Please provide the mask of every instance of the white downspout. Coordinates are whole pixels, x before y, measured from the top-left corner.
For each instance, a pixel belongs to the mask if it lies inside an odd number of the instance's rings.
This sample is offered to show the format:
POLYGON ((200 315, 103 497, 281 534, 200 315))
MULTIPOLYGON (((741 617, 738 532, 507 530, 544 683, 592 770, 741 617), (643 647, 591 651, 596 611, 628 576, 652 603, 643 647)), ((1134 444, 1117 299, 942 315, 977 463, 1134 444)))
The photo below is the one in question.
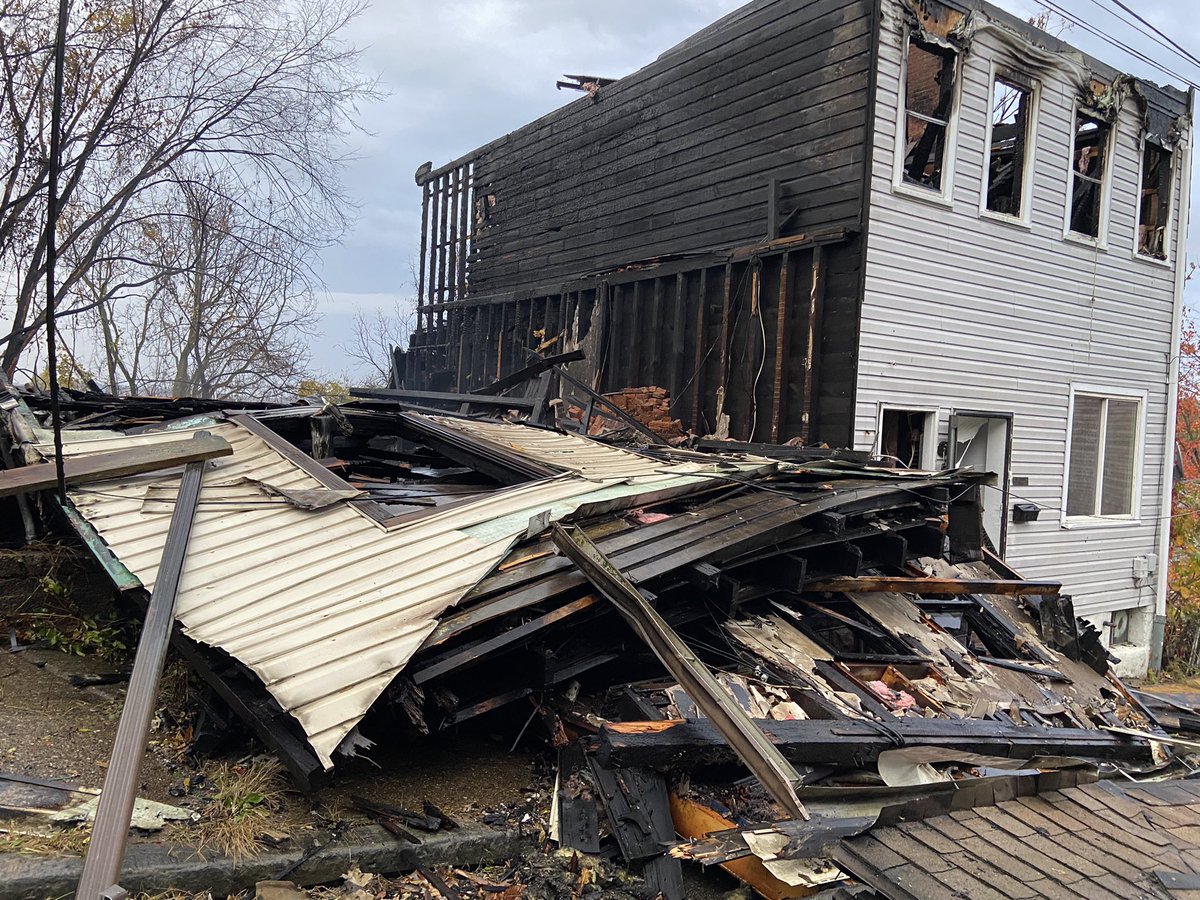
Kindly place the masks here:
MULTIPOLYGON (((1184 287, 1187 269, 1187 237, 1190 215, 1192 160, 1194 150, 1193 131, 1189 128, 1182 170, 1181 197, 1178 209, 1178 224, 1175 243, 1175 288, 1168 382, 1166 433, 1158 543, 1157 593, 1155 607, 1155 618, 1150 649, 1151 668, 1160 668, 1167 605, 1171 520, 1174 479, 1175 441, 1180 363, 1179 352, 1184 305, 1184 287)), ((1195 89, 1189 89, 1188 100, 1189 120, 1194 110, 1195 89)))

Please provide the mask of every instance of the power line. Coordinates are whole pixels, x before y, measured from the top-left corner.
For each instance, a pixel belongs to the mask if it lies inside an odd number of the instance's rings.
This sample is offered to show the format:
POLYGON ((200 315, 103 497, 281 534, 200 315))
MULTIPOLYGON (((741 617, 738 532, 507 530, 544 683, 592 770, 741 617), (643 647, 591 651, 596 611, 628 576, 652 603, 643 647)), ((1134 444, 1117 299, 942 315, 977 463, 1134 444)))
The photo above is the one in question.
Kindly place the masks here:
POLYGON ((1093 5, 1114 18, 1122 25, 1133 29, 1158 46, 1171 51, 1190 64, 1200 68, 1200 60, 1189 52, 1178 46, 1170 46, 1164 43, 1152 28, 1143 27, 1122 17, 1119 12, 1106 6, 1099 0, 1089 0, 1093 5))
POLYGON ((1200 59, 1199 59, 1153 25, 1120 0, 1109 0, 1161 38, 1160 44, 1164 41, 1182 57, 1200 68, 1200 59))
POLYGON ((1184 76, 1136 49, 1090 24, 1051 0, 1044 0, 1045 5, 1067 22, 1080 28, 1098 38, 1111 46, 1124 52, 1147 65, 1171 78, 1176 79, 1200 91, 1200 84, 1184 76))

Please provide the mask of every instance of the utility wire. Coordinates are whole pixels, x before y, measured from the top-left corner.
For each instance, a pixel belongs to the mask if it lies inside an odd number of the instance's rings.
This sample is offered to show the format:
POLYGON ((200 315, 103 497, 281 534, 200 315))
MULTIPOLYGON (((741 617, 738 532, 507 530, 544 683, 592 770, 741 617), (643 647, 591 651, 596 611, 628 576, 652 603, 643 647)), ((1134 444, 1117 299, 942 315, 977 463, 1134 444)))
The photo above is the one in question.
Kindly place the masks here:
MULTIPOLYGON (((1127 13, 1160 38, 1156 43, 1167 46, 1187 61, 1200 68, 1200 59, 1184 48, 1120 0, 1109 0, 1116 6, 1127 13)), ((1145 30, 1139 29, 1145 35, 1145 30)))
POLYGON ((1099 29, 1051 0, 1045 0, 1045 5, 1051 10, 1069 23, 1082 29, 1113 47, 1122 51, 1159 72, 1200 90, 1200 84, 1178 73, 1140 51, 1099 29))
POLYGON ((57 362, 57 346, 55 320, 55 271, 57 259, 57 228, 59 211, 58 178, 61 161, 61 127, 63 94, 65 48, 69 0, 59 0, 55 47, 51 123, 46 224, 46 309, 45 314, 47 333, 48 372, 57 482, 60 502, 67 503, 57 362))

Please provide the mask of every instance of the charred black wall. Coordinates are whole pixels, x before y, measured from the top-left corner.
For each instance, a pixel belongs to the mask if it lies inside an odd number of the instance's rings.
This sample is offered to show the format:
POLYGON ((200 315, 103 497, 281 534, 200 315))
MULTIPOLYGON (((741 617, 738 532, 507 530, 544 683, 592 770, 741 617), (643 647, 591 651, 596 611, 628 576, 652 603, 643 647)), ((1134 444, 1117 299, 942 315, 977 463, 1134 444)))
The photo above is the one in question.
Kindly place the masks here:
POLYGON ((476 218, 469 264, 469 293, 475 296, 532 289, 643 258, 754 242, 767 236, 768 182, 778 178, 786 209, 797 209, 785 233, 859 221, 862 202, 868 91, 874 6, 869 0, 776 0, 752 5, 670 51, 645 68, 535 122, 484 149, 472 162, 476 218))
POLYGON ((404 363, 404 382, 411 387, 470 390, 528 364, 528 351, 583 347, 589 355, 582 374, 606 391, 651 384, 669 388, 683 424, 703 435, 719 429, 726 414, 731 437, 746 440, 803 440, 850 447, 861 291, 864 208, 876 10, 874 0, 760 0, 731 15, 628 76, 446 166, 417 173, 423 192, 419 325, 404 363))

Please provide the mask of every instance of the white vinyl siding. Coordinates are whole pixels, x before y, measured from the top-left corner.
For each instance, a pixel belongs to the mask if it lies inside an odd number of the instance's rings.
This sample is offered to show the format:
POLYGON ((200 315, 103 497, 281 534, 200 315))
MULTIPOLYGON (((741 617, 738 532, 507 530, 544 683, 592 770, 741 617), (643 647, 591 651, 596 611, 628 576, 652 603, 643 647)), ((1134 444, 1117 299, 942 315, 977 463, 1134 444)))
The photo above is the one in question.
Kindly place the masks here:
MULTIPOLYGON (((924 202, 894 188, 904 24, 896 0, 883 0, 856 410, 855 446, 866 451, 875 446, 879 404, 914 409, 936 408, 943 440, 953 408, 1012 412, 1012 502, 1035 501, 1043 510, 1037 522, 1009 524, 1007 558, 1029 577, 1060 579, 1085 616, 1154 603, 1154 579, 1135 582, 1131 575, 1133 558, 1156 553, 1162 480, 1167 474, 1167 388, 1174 306, 1174 272, 1170 267, 1135 257, 1142 149, 1137 104, 1128 100, 1113 130, 1106 187, 1107 247, 1064 238, 1069 162, 1073 144, 1076 88, 1065 71, 1047 67, 1028 74, 1037 80, 1036 150, 1025 177, 1032 181, 1027 225, 981 214, 989 160, 988 131, 993 70, 1023 69, 990 28, 977 29, 968 52, 960 54, 953 187, 947 205, 924 202), (1136 389, 1143 397, 1140 413, 1142 456, 1135 515, 1089 527, 1063 528, 1072 384, 1117 394, 1136 389)), ((1178 218, 1173 217, 1167 250, 1173 260, 1178 218)), ((1179 178, 1175 178, 1170 203, 1179 204, 1179 178)))

